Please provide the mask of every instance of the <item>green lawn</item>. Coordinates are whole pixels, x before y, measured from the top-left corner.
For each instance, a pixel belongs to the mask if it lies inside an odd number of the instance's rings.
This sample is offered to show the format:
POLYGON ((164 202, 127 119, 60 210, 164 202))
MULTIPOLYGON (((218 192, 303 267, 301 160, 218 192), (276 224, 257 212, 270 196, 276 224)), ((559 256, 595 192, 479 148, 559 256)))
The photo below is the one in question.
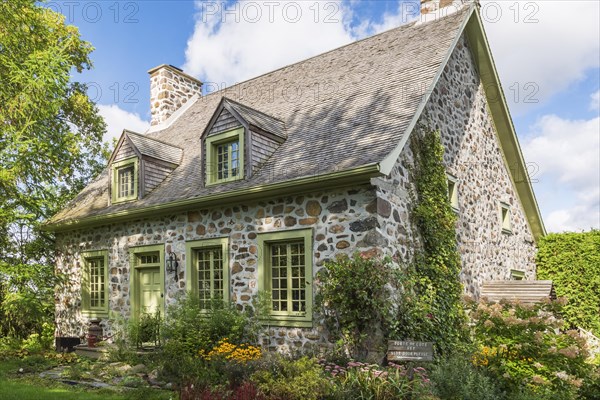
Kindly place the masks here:
POLYGON ((75 387, 45 379, 38 378, 38 372, 42 369, 40 365, 29 365, 26 360, 11 359, 0 361, 0 399, 5 400, 79 400, 83 399, 88 400, 104 399, 102 400, 124 400, 137 398, 146 400, 157 399, 169 399, 168 394, 162 393, 154 393, 150 390, 133 390, 129 392, 121 394, 105 389, 87 389, 79 387, 75 387), (29 372, 35 371, 36 373, 17 374, 18 368, 23 368, 29 372))

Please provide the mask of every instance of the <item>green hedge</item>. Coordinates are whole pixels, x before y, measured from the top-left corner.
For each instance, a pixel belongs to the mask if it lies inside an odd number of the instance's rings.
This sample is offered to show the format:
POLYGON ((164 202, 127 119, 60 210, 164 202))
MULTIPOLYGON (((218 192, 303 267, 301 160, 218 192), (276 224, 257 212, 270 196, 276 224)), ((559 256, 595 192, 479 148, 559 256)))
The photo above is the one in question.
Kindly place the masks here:
POLYGON ((589 232, 550 234, 540 240, 537 262, 538 279, 549 279, 553 280, 557 296, 567 298, 568 302, 563 311, 565 320, 573 327, 581 327, 588 330, 592 330, 596 335, 600 335, 600 230, 593 230, 589 232))

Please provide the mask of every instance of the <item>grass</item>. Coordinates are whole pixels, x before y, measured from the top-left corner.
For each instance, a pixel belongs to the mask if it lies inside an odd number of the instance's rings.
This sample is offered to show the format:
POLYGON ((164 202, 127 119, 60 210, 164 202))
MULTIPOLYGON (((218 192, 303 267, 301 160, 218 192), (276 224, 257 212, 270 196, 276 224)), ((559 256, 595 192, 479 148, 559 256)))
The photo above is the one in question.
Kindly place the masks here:
POLYGON ((106 389, 92 389, 76 386, 72 386, 47 379, 38 378, 38 373, 53 366, 34 358, 26 358, 24 359, 9 359, 0 361, 0 399, 5 400, 78 400, 82 399, 91 400, 101 399, 106 400, 127 400, 142 399, 146 400, 159 399, 169 399, 172 394, 148 389, 136 389, 121 393, 106 389), (25 374, 17 373, 20 368, 24 368, 25 374))

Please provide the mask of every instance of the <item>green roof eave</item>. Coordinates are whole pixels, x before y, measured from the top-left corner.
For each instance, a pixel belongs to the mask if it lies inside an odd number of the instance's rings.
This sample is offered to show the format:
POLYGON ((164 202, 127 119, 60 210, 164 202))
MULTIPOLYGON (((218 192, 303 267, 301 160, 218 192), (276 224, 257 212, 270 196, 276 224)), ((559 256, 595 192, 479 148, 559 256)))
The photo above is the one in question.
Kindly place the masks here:
POLYGON ((547 233, 546 232, 529 176, 513 123, 502 88, 479 13, 475 12, 471 15, 465 31, 486 95, 488 105, 498 136, 503 155, 514 186, 517 190, 518 196, 526 215, 528 223, 536 241, 547 233))
POLYGON ((45 224, 43 228, 48 231, 59 232, 124 221, 164 213, 187 210, 195 208, 229 204, 238 204, 242 201, 257 200, 275 196, 282 196, 295 194, 312 190, 329 189, 342 187, 359 182, 364 183, 369 183, 372 177, 381 176, 379 163, 374 163, 351 169, 320 175, 314 175, 281 182, 267 184, 195 198, 174 201, 166 203, 109 213, 45 224))

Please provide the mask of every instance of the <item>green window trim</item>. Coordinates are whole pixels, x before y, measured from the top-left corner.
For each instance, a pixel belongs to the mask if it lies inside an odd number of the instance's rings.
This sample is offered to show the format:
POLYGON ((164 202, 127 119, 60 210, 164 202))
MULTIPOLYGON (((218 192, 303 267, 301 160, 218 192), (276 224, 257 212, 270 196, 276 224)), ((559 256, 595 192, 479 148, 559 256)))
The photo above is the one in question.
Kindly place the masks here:
POLYGON ((510 275, 512 280, 523 280, 525 277, 525 271, 521 270, 510 269, 510 275))
POLYGON ((82 302, 82 313, 89 318, 104 318, 108 317, 109 309, 109 291, 108 254, 108 250, 98 250, 96 251, 90 251, 82 252, 80 256, 80 260, 82 268, 82 280, 81 284, 82 302))
POLYGON ((111 195, 113 204, 123 202, 135 200, 138 198, 138 189, 140 184, 139 179, 139 160, 137 156, 111 163, 112 176, 111 195), (130 179, 133 179, 132 192, 122 196, 119 195, 121 186, 125 184, 124 182, 119 182, 120 174, 131 168, 133 168, 132 174, 130 179))
POLYGON ((244 140, 244 127, 239 127, 232 130, 214 135, 206 138, 206 186, 240 180, 244 178, 245 147, 244 140), (237 150, 231 147, 231 143, 237 143, 237 150), (228 177, 219 177, 220 172, 224 172, 228 177), (223 158, 218 158, 224 154, 227 161, 223 161, 223 158), (237 164, 237 168, 234 167, 233 159, 237 164), (222 167, 226 168, 224 171, 222 167))
MULTIPOLYGON (((295 277, 292 273, 286 272, 287 281, 285 298, 288 302, 287 311, 272 311, 268 321, 263 321, 273 326, 296 327, 312 327, 313 283, 313 270, 312 229, 301 229, 258 234, 257 238, 259 250, 263 256, 258 258, 258 291, 268 291, 273 298, 273 273, 272 259, 278 257, 288 257, 285 266, 279 264, 278 269, 283 272, 282 267, 287 267, 287 271, 292 271, 294 265, 290 262, 292 255, 272 255, 274 246, 302 243, 304 252, 304 276, 298 282, 304 282, 304 298, 305 312, 299 312, 291 311, 289 303, 295 301, 292 292, 302 290, 291 282, 295 277)), ((281 304, 281 295, 278 299, 271 299, 273 305, 273 300, 281 304)), ((281 272, 278 272, 279 280, 281 280, 281 272)))
POLYGON ((511 211, 510 205, 506 203, 500 202, 500 220, 502 231, 502 233, 507 234, 512 234, 511 211))
POLYGON ((459 210, 458 187, 458 182, 457 178, 447 173, 448 196, 451 207, 453 211, 458 212, 459 210))
POLYGON ((129 276, 130 291, 131 317, 133 318, 139 315, 138 295, 140 290, 139 286, 140 282, 138 275, 141 268, 154 268, 158 267, 160 275, 161 287, 161 295, 160 312, 163 317, 165 314, 165 306, 164 302, 165 286, 165 268, 164 245, 143 245, 143 246, 129 247, 129 255, 130 277, 129 276), (151 262, 140 263, 141 257, 147 256, 158 253, 158 258, 157 262, 149 261, 151 262))
POLYGON ((200 255, 208 255, 210 259, 204 259, 205 271, 209 273, 209 277, 205 281, 209 283, 210 287, 209 291, 212 299, 215 291, 216 282, 221 282, 221 289, 217 288, 218 291, 222 291, 222 298, 225 303, 230 302, 230 281, 229 250, 227 237, 190 241, 186 242, 186 263, 185 268, 186 290, 194 295, 200 295, 199 283, 200 279, 199 268, 199 263, 204 261, 199 260, 200 255), (215 261, 215 250, 219 250, 221 258, 220 261, 221 271, 217 271, 214 267, 220 264, 215 261), (214 279, 217 272, 221 272, 220 279, 214 279))

